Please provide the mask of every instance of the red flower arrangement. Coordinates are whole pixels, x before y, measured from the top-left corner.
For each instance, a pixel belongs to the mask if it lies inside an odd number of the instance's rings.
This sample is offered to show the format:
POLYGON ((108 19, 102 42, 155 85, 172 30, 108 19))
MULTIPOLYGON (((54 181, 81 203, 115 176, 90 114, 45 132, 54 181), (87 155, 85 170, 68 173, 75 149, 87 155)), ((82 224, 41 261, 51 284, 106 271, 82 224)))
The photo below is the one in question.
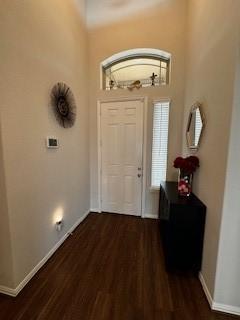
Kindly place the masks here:
POLYGON ((173 167, 174 165, 174 167, 179 169, 183 171, 187 174, 191 174, 196 171, 196 170, 199 166, 199 161, 198 157, 194 156, 190 156, 185 158, 179 157, 177 157, 174 161, 173 167))

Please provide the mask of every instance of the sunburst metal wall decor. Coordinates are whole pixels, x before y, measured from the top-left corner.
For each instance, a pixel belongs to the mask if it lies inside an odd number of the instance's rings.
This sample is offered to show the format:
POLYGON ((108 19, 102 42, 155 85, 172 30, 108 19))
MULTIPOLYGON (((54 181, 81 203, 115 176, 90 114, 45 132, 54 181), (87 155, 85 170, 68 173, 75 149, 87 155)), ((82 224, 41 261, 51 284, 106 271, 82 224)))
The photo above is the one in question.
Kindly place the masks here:
POLYGON ((53 109, 56 118, 59 124, 65 128, 68 128, 73 126, 76 118, 76 105, 75 101, 74 96, 70 88, 64 83, 58 83, 52 88, 51 95, 51 105, 53 109))

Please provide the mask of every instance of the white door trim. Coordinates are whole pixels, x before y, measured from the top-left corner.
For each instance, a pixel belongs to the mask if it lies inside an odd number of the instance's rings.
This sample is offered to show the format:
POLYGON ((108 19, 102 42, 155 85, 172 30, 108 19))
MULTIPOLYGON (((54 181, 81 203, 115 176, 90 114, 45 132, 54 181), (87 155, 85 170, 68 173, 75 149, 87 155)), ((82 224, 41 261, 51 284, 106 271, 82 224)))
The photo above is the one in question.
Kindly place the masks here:
POLYGON ((146 167, 147 157, 146 147, 147 137, 147 110, 148 98, 144 96, 136 97, 124 97, 104 99, 99 99, 97 102, 97 131, 98 165, 98 212, 102 212, 102 200, 101 202, 102 194, 102 189, 101 184, 102 176, 102 172, 101 149, 101 104, 104 103, 112 102, 135 101, 139 101, 143 102, 143 157, 142 162, 143 160, 142 183, 142 194, 141 217, 144 218, 145 207, 146 193, 146 177, 147 165, 146 167))

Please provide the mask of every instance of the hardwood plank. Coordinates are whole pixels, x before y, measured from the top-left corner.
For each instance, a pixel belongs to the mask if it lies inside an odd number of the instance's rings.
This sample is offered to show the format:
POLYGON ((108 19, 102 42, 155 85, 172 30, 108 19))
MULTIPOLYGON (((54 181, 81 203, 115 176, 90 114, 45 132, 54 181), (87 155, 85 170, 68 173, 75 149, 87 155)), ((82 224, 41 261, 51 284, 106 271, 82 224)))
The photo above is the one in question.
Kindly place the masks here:
POLYGON ((226 320, 239 318, 211 312, 198 279, 191 275, 165 273, 164 262, 157 221, 113 214, 90 214, 86 220, 82 223, 16 298, 0 295, 0 319, 7 320, 104 320, 226 320))

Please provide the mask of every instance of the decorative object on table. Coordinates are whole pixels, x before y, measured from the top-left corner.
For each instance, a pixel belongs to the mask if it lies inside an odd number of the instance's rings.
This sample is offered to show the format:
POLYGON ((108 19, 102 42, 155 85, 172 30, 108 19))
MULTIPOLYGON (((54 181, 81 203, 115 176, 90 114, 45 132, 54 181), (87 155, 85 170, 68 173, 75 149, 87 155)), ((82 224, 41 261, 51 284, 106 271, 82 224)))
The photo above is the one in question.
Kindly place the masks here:
POLYGON ((151 86, 155 86, 155 79, 159 76, 156 74, 154 72, 150 78, 152 82, 151 85, 151 86))
POLYGON ((186 132, 186 139, 188 148, 192 150, 197 150, 199 147, 203 132, 205 125, 205 119, 202 108, 201 104, 197 101, 191 108, 189 115, 187 127, 186 132))
POLYGON ((189 156, 185 158, 179 157, 177 157, 174 161, 174 167, 179 169, 178 184, 178 191, 179 195, 184 196, 190 196, 192 189, 193 174, 199 166, 199 159, 195 156, 189 156))
POLYGON ((109 80, 109 87, 111 91, 114 87, 115 83, 113 80, 109 80))
POLYGON ((142 85, 140 80, 137 80, 135 81, 128 86, 127 88, 131 91, 135 88, 139 89, 143 86, 142 85))
POLYGON ((51 105, 53 109, 56 118, 58 122, 62 127, 67 128, 72 127, 74 124, 76 117, 76 106, 74 96, 70 88, 64 83, 58 83, 52 88, 51 95, 51 105))

